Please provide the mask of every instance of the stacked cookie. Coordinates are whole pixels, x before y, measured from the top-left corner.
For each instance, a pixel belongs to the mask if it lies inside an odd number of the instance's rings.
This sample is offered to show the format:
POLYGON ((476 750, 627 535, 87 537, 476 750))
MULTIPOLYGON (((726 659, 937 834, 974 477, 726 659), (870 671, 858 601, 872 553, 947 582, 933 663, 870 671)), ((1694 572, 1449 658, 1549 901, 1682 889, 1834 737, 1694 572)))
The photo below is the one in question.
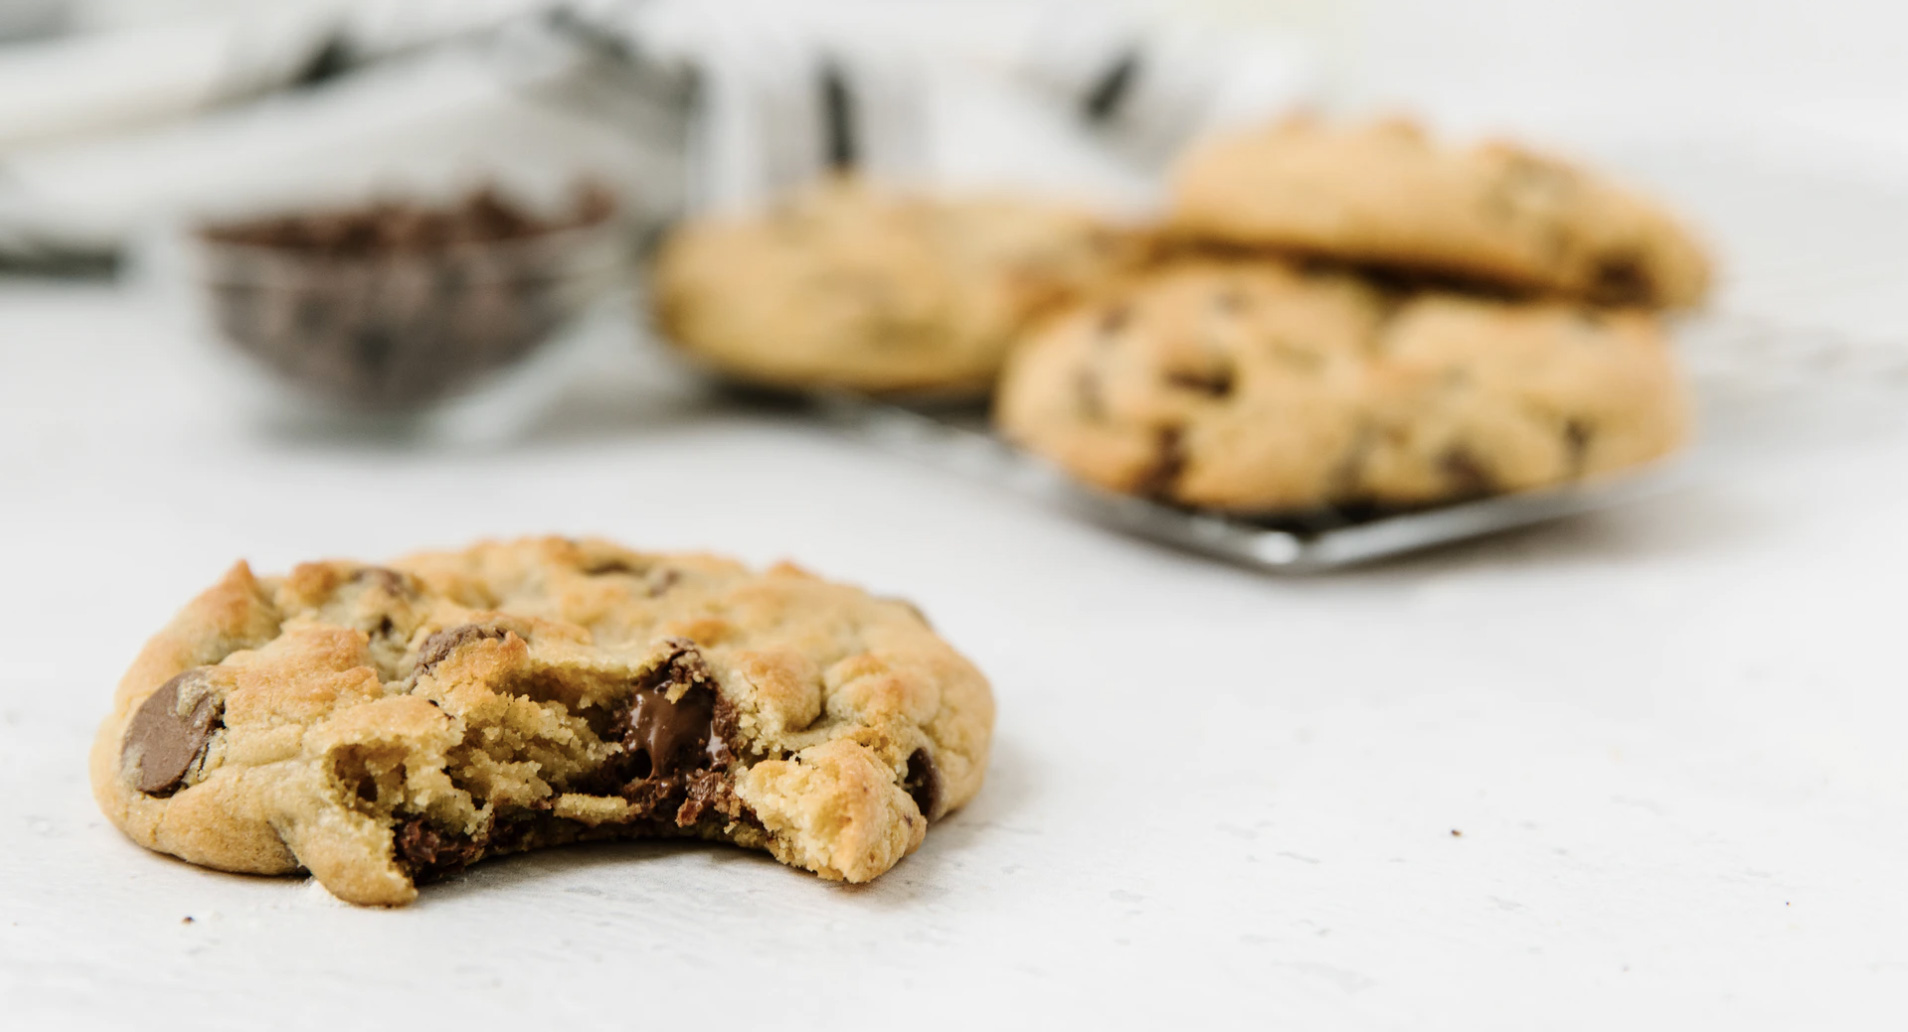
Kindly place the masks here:
POLYGON ((760 386, 794 390, 838 389, 872 393, 921 392, 982 395, 991 387, 1014 340, 1040 314, 1071 300, 1102 276, 1118 250, 1119 235, 1086 212, 1011 197, 942 198, 885 190, 854 178, 822 182, 761 212, 691 221, 670 235, 656 263, 651 289, 658 326, 687 356, 724 377, 760 386))
POLYGON ((1648 462, 1675 450, 1686 432, 1686 400, 1656 312, 1700 303, 1709 274, 1703 252, 1667 213, 1583 170, 1504 144, 1446 151, 1405 122, 1340 129, 1298 119, 1265 132, 1224 139, 1186 157, 1178 172, 1160 256, 1039 328, 1017 349, 1000 383, 995 416, 1004 434, 1091 484, 1186 505, 1243 513, 1276 513, 1348 505, 1416 505, 1551 486, 1648 462))

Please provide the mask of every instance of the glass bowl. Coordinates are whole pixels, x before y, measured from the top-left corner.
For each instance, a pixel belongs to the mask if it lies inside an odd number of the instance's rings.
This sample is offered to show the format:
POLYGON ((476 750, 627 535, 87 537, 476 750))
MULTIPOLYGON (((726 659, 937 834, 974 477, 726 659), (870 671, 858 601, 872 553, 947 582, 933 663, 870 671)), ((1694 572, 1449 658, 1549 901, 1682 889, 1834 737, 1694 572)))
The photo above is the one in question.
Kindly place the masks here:
MULTIPOLYGON (((325 214, 200 228, 188 238, 192 271, 212 332, 299 394, 335 409, 370 414, 417 413, 466 392, 499 371, 519 363, 553 339, 605 289, 619 282, 627 261, 627 237, 611 206, 562 224, 521 223, 514 234, 490 239, 446 233, 444 239, 404 239, 401 225, 390 241, 276 242, 259 226, 324 225, 325 214)), ((355 213, 358 219, 383 211, 402 219, 408 209, 386 206, 355 213)), ((347 236, 354 228, 347 221, 333 226, 347 236)))

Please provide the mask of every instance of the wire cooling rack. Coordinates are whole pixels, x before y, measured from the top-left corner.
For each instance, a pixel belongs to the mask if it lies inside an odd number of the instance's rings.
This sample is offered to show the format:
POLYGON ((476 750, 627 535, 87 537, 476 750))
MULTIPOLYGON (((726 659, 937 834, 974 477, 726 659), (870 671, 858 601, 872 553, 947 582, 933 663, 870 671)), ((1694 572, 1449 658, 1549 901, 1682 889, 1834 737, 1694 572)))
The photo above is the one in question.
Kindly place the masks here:
POLYGON ((1324 571, 1634 502, 1785 453, 1896 431, 1908 418, 1908 346, 1784 326, 1755 318, 1723 315, 1689 321, 1677 328, 1676 339, 1697 406, 1697 440, 1682 455, 1637 470, 1567 485, 1403 512, 1329 510, 1265 519, 1247 519, 1185 509, 1090 488, 990 433, 984 408, 927 403, 907 404, 841 395, 815 400, 816 409, 831 423, 876 445, 961 474, 996 483, 1125 533, 1245 566, 1279 573, 1324 571))

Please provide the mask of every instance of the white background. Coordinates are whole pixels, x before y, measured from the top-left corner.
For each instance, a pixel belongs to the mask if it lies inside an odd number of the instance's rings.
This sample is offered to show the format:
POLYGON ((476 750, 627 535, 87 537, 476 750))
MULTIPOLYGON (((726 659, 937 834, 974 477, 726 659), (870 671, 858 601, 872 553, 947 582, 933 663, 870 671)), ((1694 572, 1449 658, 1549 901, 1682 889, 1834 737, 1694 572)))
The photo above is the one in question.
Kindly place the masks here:
MULTIPOLYGON (((686 391, 609 319, 554 370, 561 395, 502 447, 405 447, 294 436, 258 415, 260 395, 218 363, 163 289, 0 282, 0 993, 9 1026, 410 1027, 457 1023, 518 1027, 1355 1027, 1359 1028, 1902 1027, 1908 998, 1908 792, 1900 586, 1908 576, 1908 438, 1845 441, 1614 513, 1322 579, 1268 579, 1121 539, 976 482, 941 474, 819 429, 716 407, 686 391), (98 817, 85 783, 84 752, 115 680, 144 637, 238 555, 269 571, 315 555, 378 557, 487 535, 603 532, 646 548, 715 548, 761 562, 789 555, 821 572, 913 598, 993 679, 1001 706, 995 758, 984 793, 890 875, 862 889, 825 884, 749 853, 634 844, 485 863, 398 912, 351 910, 307 883, 212 874, 138 850, 98 817)), ((1368 3, 1346 31, 1335 7, 1286 4, 1359 57, 1347 91, 1361 101, 1409 100, 1454 124, 1511 124, 1608 156, 1698 211, 1732 262, 1727 308, 1881 334, 1901 332, 1890 114, 1903 98, 1888 10, 1877 4, 1368 3)))

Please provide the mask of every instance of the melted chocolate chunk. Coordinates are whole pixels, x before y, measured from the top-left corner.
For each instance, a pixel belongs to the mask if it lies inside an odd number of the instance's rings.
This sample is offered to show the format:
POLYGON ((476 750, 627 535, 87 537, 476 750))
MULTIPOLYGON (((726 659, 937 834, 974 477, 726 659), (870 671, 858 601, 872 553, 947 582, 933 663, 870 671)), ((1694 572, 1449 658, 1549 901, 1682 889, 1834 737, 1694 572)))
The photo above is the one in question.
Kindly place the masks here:
POLYGON ((396 831, 393 838, 394 855, 398 863, 417 881, 426 881, 461 869, 482 856, 485 850, 480 843, 466 836, 443 832, 433 828, 422 817, 413 817, 404 822, 396 831))
POLYGON ((638 812, 637 820, 670 820, 678 826, 692 825, 710 808, 734 818, 742 811, 729 786, 726 770, 736 757, 731 742, 739 727, 733 706, 716 691, 714 680, 693 643, 678 639, 671 642, 674 651, 643 678, 613 726, 619 732, 624 754, 606 772, 620 786, 617 790, 638 812), (687 688, 672 702, 668 693, 679 685, 687 688))
POLYGON ((190 771, 200 762, 214 733, 222 727, 222 702, 204 681, 204 668, 195 668, 170 679, 143 702, 130 721, 122 746, 122 768, 130 773, 135 789, 150 796, 168 796, 179 789, 190 771))
POLYGON ((940 817, 939 809, 942 799, 942 784, 938 769, 927 749, 919 748, 910 755, 902 787, 916 803, 921 813, 931 820, 940 817))
POLYGON ((427 637, 420 647, 417 669, 420 673, 430 670, 464 645, 481 640, 503 640, 508 632, 500 628, 476 624, 466 624, 437 632, 427 637))
POLYGON ((624 718, 623 743, 636 764, 635 775, 641 778, 665 778, 702 765, 710 745, 714 720, 714 691, 694 687, 673 703, 664 694, 667 686, 637 691, 624 718))

